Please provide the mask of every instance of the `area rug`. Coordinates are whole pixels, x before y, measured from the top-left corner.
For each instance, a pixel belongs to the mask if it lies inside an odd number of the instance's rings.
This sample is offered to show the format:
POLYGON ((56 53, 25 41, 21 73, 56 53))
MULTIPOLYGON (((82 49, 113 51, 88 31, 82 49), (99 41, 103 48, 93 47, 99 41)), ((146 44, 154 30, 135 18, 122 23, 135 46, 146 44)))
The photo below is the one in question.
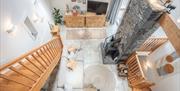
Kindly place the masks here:
POLYGON ((102 39, 106 37, 106 30, 104 29, 67 29, 66 38, 70 40, 73 39, 102 39))

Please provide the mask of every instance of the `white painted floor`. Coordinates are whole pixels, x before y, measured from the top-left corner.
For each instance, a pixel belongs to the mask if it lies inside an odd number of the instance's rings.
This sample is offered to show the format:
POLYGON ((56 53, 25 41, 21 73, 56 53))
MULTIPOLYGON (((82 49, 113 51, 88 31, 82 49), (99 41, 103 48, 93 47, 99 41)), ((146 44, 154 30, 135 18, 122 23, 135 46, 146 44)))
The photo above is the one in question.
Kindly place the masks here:
MULTIPOLYGON (((61 26, 61 35, 64 47, 63 54, 63 56, 69 57, 77 61, 77 65, 75 69, 72 71, 71 71, 66 67, 67 61, 65 57, 62 58, 60 66, 60 70, 58 71, 58 75, 54 84, 53 91, 97 91, 97 89, 100 89, 100 91, 129 91, 128 89, 128 85, 127 80, 124 80, 118 77, 117 78, 116 65, 105 65, 102 63, 102 59, 100 47, 100 43, 103 42, 103 38, 99 39, 101 38, 96 39, 92 37, 90 38, 92 39, 68 39, 67 36, 67 31, 70 30, 63 26, 62 28, 61 26), (69 55, 67 52, 67 48, 70 46, 74 46, 80 48, 81 46, 82 50, 75 55, 69 55), (63 88, 64 86, 65 88, 65 89, 63 88)), ((113 29, 109 27, 107 28, 101 29, 97 29, 97 31, 106 31, 106 35, 104 36, 108 36, 113 33, 108 31, 113 29)), ((88 29, 84 29, 85 32, 88 29)), ((91 35, 89 36, 93 36, 95 35, 91 35)), ((95 30, 94 28, 93 31, 95 30)))

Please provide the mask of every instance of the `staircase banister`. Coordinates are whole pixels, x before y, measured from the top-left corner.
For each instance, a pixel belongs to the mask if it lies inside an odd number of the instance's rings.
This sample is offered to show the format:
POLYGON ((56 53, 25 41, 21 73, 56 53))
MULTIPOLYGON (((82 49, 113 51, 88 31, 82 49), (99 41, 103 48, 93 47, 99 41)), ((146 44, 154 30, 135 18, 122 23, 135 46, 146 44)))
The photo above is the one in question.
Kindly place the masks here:
POLYGON ((41 45, 41 46, 34 48, 28 52, 23 54, 20 56, 12 60, 7 63, 2 65, 1 67, 0 65, 0 71, 1 71, 6 68, 13 64, 18 62, 26 56, 27 56, 32 53, 44 46, 48 44, 47 43, 48 43, 58 38, 59 37, 54 37, 53 39, 44 44, 41 45))

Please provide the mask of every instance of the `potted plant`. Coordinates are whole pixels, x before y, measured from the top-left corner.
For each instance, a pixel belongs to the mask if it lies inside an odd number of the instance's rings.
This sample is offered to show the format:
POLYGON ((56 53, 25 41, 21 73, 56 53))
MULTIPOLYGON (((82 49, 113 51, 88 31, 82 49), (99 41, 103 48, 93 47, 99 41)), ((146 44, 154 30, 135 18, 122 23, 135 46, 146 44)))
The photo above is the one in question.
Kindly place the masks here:
POLYGON ((53 11, 53 16, 55 24, 55 25, 59 24, 63 24, 64 23, 63 18, 63 16, 60 10, 61 9, 58 9, 54 8, 53 11))

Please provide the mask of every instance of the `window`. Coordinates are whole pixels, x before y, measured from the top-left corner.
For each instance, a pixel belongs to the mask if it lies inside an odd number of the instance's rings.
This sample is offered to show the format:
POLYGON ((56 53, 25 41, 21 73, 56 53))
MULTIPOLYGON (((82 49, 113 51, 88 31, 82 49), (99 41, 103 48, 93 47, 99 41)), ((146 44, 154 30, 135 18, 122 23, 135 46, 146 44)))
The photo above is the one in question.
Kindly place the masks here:
POLYGON ((29 17, 26 17, 25 21, 24 22, 24 23, 27 27, 29 29, 29 33, 32 38, 35 39, 37 38, 38 32, 37 31, 30 20, 29 17))

